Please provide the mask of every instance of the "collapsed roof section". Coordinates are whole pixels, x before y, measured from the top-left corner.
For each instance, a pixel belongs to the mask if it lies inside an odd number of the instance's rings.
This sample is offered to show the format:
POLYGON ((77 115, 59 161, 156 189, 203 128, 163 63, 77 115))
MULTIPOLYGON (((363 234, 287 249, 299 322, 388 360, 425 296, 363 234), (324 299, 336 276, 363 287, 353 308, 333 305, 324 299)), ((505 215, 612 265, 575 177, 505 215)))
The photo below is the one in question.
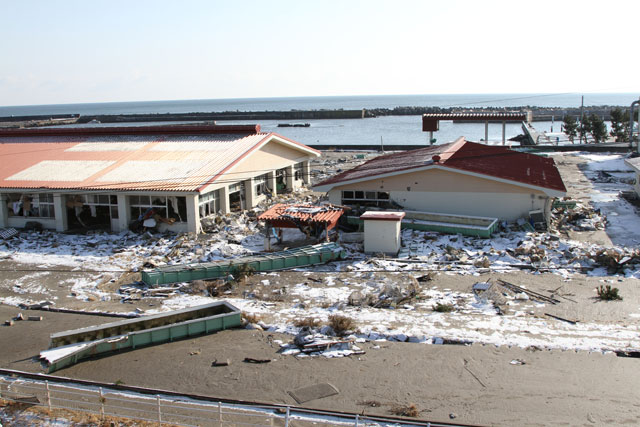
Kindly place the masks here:
POLYGON ((326 192, 337 186, 434 168, 472 175, 540 190, 553 197, 560 197, 567 192, 559 172, 552 159, 532 154, 518 152, 506 147, 486 145, 467 141, 462 137, 454 142, 380 156, 354 168, 344 172, 315 185, 313 190, 326 192))
POLYGON ((257 217, 258 220, 262 220, 268 222, 272 227, 287 228, 298 228, 301 224, 325 228, 329 230, 334 228, 344 212, 344 208, 336 206, 328 205, 317 206, 302 204, 276 204, 257 217))

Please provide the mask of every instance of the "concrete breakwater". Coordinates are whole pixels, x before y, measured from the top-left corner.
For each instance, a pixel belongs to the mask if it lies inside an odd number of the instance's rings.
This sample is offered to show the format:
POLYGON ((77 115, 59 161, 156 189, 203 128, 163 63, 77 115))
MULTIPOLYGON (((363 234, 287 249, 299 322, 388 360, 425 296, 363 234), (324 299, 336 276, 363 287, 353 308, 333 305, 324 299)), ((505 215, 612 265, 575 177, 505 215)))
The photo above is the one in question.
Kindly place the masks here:
MULTIPOLYGON (((132 122, 179 121, 214 121, 237 120, 299 120, 322 119, 359 119, 386 116, 420 115, 428 113, 496 112, 513 111, 532 111, 533 121, 551 121, 552 119, 560 121, 567 115, 579 118, 581 114, 581 108, 516 107, 512 108, 499 107, 457 108, 423 107, 398 107, 391 109, 383 108, 355 110, 302 110, 280 111, 233 111, 205 113, 201 112, 183 113, 131 114, 109 115, 90 115, 82 116, 78 119, 78 123, 86 123, 95 120, 105 123, 132 122)), ((615 106, 584 107, 584 114, 590 114, 594 113, 610 121, 610 112, 615 106)), ((624 111, 628 107, 621 107, 624 111)))
POLYGON ((237 111, 215 112, 208 113, 202 112, 180 113, 129 114, 107 115, 86 115, 79 118, 78 123, 87 123, 94 120, 104 123, 133 122, 182 121, 213 121, 236 120, 297 120, 320 119, 360 119, 365 117, 365 110, 302 110, 280 111, 265 111, 245 112, 237 111))

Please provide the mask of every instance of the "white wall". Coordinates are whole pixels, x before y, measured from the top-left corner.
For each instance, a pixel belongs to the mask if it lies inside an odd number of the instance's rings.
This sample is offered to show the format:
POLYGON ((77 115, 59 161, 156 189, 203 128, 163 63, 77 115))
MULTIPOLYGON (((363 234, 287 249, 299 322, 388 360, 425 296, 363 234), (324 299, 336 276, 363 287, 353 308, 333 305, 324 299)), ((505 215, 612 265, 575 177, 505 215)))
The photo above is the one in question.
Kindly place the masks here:
POLYGON ((492 217, 508 221, 513 221, 523 217, 527 217, 530 210, 545 209, 545 202, 546 198, 534 193, 511 193, 507 194, 497 193, 464 192, 448 193, 393 191, 389 193, 392 200, 409 210, 427 211, 431 212, 492 217))
POLYGON ((461 174, 456 172, 433 169, 424 171, 397 175, 385 178, 375 178, 367 181, 336 187, 328 193, 330 202, 336 204, 342 204, 341 190, 388 191, 391 199, 407 210, 426 211, 430 212, 476 216, 494 217, 501 220, 512 221, 528 216, 529 210, 545 209, 545 202, 550 198, 541 191, 522 187, 514 184, 499 182, 485 178, 461 174))
POLYGON ((42 224, 43 228, 47 229, 56 230, 56 222, 55 218, 28 217, 18 216, 20 217, 9 217, 7 223, 8 227, 20 228, 24 228, 27 222, 37 222, 42 224))
POLYGON ((392 256, 396 256, 401 246, 400 232, 401 226, 401 221, 377 220, 366 219, 364 222, 364 249, 365 253, 384 253, 392 256))

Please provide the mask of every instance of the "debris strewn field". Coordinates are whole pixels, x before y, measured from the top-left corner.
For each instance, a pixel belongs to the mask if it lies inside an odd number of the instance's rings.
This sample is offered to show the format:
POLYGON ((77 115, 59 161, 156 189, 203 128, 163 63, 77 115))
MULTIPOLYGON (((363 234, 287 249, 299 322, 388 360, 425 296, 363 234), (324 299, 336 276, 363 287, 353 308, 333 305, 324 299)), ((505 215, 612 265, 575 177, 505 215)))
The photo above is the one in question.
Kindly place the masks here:
MULTIPOLYGON (((362 254, 362 243, 341 243, 348 253, 346 260, 298 270, 247 275, 230 281, 201 281, 152 287, 139 282, 141 270, 158 266, 229 259, 262 251, 263 229, 254 219, 260 210, 209 218, 204 223, 207 233, 200 236, 95 232, 84 235, 69 235, 46 231, 24 231, 0 243, 0 302, 14 307, 42 302, 57 308, 145 315, 225 299, 243 311, 247 328, 280 337, 271 341, 274 351, 289 358, 358 357, 389 342, 443 344, 513 346, 532 351, 555 349, 634 355, 640 350, 640 230, 636 208, 618 195, 620 191, 632 189, 633 175, 623 162, 623 156, 568 153, 554 155, 575 205, 554 208, 552 224, 547 231, 529 232, 513 224, 505 225, 490 239, 408 230, 402 232, 404 249, 400 258, 371 257, 362 254)), ((348 153, 314 165, 318 170, 348 168, 358 160, 348 153)), ((269 200, 262 208, 277 202, 318 202, 322 196, 302 191, 269 200)), ((306 235, 293 229, 284 236, 289 247, 305 244, 306 235)))

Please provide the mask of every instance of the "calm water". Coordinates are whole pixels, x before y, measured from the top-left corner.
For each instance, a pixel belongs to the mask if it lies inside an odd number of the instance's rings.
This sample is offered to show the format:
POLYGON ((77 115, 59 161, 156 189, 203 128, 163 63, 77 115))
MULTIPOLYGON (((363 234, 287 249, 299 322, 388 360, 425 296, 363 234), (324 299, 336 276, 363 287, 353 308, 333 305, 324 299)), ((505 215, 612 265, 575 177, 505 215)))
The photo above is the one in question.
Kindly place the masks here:
MULTIPOLYGON (((391 95, 267 98, 216 99, 200 100, 95 103, 21 106, 0 106, 0 116, 54 114, 114 114, 137 113, 168 113, 238 111, 286 111, 294 109, 304 110, 321 109, 350 109, 393 108, 399 106, 435 106, 439 107, 480 106, 512 107, 523 106, 560 107, 580 107, 581 94, 467 94, 465 95, 391 95)), ((586 106, 593 105, 618 105, 627 106, 639 98, 639 94, 617 94, 584 94, 586 106)))
MULTIPOLYGON (((561 107, 580 107, 581 94, 469 94, 465 95, 413 95, 314 97, 279 98, 259 98, 103 103, 0 107, 0 116, 23 115, 69 114, 181 113, 192 112, 249 111, 273 111, 333 109, 392 108, 399 106, 437 106, 441 107, 472 106, 516 107, 523 106, 561 107)), ((405 144, 422 144, 427 142, 428 134, 421 131, 421 116, 386 116, 375 118, 352 120, 304 120, 312 125, 308 128, 278 128, 277 124, 284 120, 266 120, 258 121, 264 131, 272 131, 306 144, 320 144, 334 146, 358 144, 380 144, 381 137, 384 145, 405 144)), ((450 122, 440 122, 440 131, 433 134, 439 143, 450 142, 461 135, 477 142, 484 137, 484 124, 454 124, 450 122)), ((638 94, 584 94, 584 105, 616 105, 627 106, 639 98, 638 94)), ((494 124, 489 126, 489 141, 501 141, 501 125, 494 124)), ((522 133, 520 124, 507 124, 506 131, 507 139, 522 133)), ((541 131, 551 131, 551 123, 540 122, 534 125, 541 131)), ((249 123, 242 121, 225 121, 219 123, 249 123)), ((556 123, 553 130, 560 131, 560 125, 556 123)))

